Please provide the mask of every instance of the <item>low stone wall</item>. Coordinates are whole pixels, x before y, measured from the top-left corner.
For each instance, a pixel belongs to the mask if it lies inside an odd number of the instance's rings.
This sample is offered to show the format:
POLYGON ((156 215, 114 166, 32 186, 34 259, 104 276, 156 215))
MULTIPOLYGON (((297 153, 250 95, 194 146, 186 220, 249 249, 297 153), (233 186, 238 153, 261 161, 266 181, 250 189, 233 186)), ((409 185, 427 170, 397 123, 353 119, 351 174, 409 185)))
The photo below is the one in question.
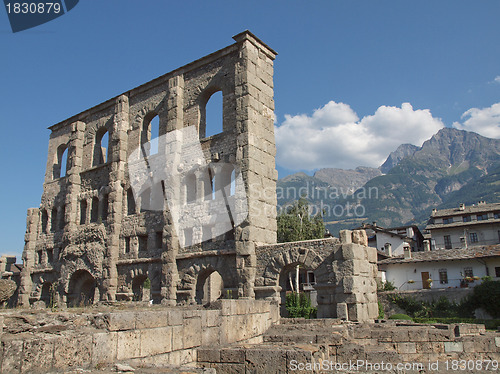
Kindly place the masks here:
POLYGON ((486 332, 483 325, 460 324, 450 325, 426 325, 398 322, 354 324, 325 319, 324 320, 288 321, 282 319, 282 324, 273 327, 264 335, 264 344, 250 346, 236 345, 221 347, 206 347, 198 349, 197 358, 199 366, 216 369, 217 374, 252 373, 323 373, 329 372, 410 373, 448 373, 458 371, 464 373, 491 372, 485 369, 488 362, 492 370, 492 360, 500 361, 500 332, 486 332), (472 370, 456 368, 456 360, 465 360, 466 365, 483 365, 483 370, 478 370, 475 366, 472 370))
POLYGON ((32 373, 72 368, 94 368, 120 362, 126 362, 136 367, 147 366, 183 365, 196 360, 195 350, 199 347, 229 344, 237 342, 246 343, 256 343, 262 340, 262 335, 271 325, 279 320, 278 305, 265 301, 243 300, 219 300, 213 307, 218 309, 169 308, 155 307, 148 310, 132 310, 86 313, 78 315, 67 313, 56 313, 44 312, 37 315, 28 312, 4 314, 4 330, 2 336, 2 352, 1 373, 32 373))

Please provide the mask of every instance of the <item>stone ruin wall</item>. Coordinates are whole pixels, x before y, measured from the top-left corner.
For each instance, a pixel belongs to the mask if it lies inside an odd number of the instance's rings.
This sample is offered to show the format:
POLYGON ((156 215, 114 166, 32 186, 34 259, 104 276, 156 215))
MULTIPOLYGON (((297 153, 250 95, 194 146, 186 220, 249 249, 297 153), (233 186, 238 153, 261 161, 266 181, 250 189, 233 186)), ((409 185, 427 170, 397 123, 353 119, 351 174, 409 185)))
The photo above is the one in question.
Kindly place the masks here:
POLYGON ((339 318, 352 321, 363 321, 376 319, 378 315, 377 290, 376 278, 378 270, 376 249, 367 246, 367 239, 365 230, 345 230, 340 232, 340 239, 335 238, 276 244, 257 247, 258 268, 255 283, 256 296, 277 301, 283 306, 285 302, 284 277, 287 271, 298 265, 314 273, 315 282, 312 286, 317 293, 318 311, 317 318, 339 318))
POLYGON ((62 372, 109 367, 118 362, 125 362, 135 367, 159 367, 188 364, 197 361, 196 349, 200 347, 219 346, 235 343, 261 343, 263 335, 268 328, 279 321, 279 313, 277 305, 266 301, 244 300, 221 300, 211 309, 188 307, 166 307, 156 306, 149 309, 102 311, 98 313, 88 311, 64 312, 41 314, 20 313, 16 311, 0 314, 0 326, 5 326, 0 332, 1 341, 0 368, 1 373, 35 373, 62 372))
MULTIPOLYGON (((276 183, 274 130, 273 63, 276 53, 248 31, 235 36, 236 43, 107 101, 51 127, 45 182, 40 207, 28 211, 19 304, 27 306, 37 301, 46 305, 56 302, 58 306, 94 303, 98 301, 149 300, 167 305, 204 303, 204 284, 215 271, 221 276, 222 297, 276 300, 284 306, 283 276, 293 266, 300 265, 313 272, 316 278, 314 286, 318 296, 318 316, 358 320, 376 319, 376 254, 367 245, 364 231, 342 232, 341 238, 292 243, 276 244, 276 183), (174 228, 172 214, 163 200, 161 210, 148 210, 148 205, 167 186, 154 180, 147 195, 132 194, 128 158, 140 145, 152 164, 158 156, 173 162, 160 142, 157 154, 150 154, 151 120, 157 116, 159 120, 159 136, 194 125, 199 135, 203 156, 214 170, 215 195, 224 189, 230 172, 223 165, 234 165, 242 177, 249 213, 244 221, 225 234, 208 241, 183 247, 174 228), (219 91, 223 92, 222 132, 206 138, 206 106, 212 94, 219 91), (61 169, 65 152, 67 156, 66 176, 61 169), (151 288, 146 292, 142 287, 147 278, 151 288), (106 133, 109 138, 109 145, 101 143, 106 133)), ((185 178, 193 177, 194 199, 189 202, 188 191, 178 185, 168 186, 179 200, 189 207, 213 204, 204 198, 207 176, 200 170, 193 171, 179 164, 185 178)), ((186 213, 181 208, 181 218, 193 228, 190 235, 199 240, 205 229, 204 217, 186 213)), ((189 144, 185 146, 189 158, 196 157, 189 144)))
MULTIPOLYGON (((134 282, 148 277, 151 282, 151 297, 157 302, 173 305, 179 301, 189 303, 196 302, 193 286, 200 272, 218 271, 224 279, 224 287, 232 291, 235 297, 254 298, 253 281, 256 264, 255 245, 276 243, 276 197, 271 194, 252 193, 257 188, 274 191, 277 177, 274 161, 275 152, 273 120, 273 63, 276 53, 248 31, 235 36, 236 43, 114 98, 51 127, 45 182, 40 207, 28 210, 26 241, 23 257, 24 265, 19 302, 22 306, 47 297, 47 290, 52 286, 56 287, 60 305, 69 303, 81 289, 87 291, 89 299, 107 301, 133 298, 134 282), (129 200, 130 183, 127 167, 127 158, 138 146, 151 137, 149 123, 154 116, 159 116, 159 135, 189 126, 196 126, 205 158, 215 169, 215 185, 220 184, 217 165, 222 162, 235 165, 241 173, 248 198, 249 216, 227 236, 182 249, 172 226, 172 218, 167 208, 162 211, 141 211, 141 197, 135 199, 133 208, 129 200), (222 90, 223 102, 223 121, 221 133, 205 139, 205 106, 212 94, 222 90), (101 140, 106 134, 109 138, 108 160, 104 160, 101 140), (68 154, 66 176, 61 169, 65 150, 68 154), (95 292, 88 290, 95 281, 95 292)), ((201 228, 194 228, 192 236, 201 235, 201 228)))

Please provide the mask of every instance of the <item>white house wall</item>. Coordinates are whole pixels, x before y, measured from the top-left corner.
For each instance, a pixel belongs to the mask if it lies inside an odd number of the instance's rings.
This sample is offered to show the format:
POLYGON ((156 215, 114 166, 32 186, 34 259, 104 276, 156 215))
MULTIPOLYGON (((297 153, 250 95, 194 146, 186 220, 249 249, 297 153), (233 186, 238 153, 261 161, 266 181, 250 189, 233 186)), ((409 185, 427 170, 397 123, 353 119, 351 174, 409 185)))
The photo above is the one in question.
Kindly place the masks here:
POLYGON ((392 255, 395 256, 402 255, 404 252, 404 245, 405 243, 400 237, 391 235, 381 232, 376 232, 377 245, 377 249, 385 253, 386 251, 384 247, 386 243, 390 243, 392 248, 392 255))
MULTIPOLYGON (((486 275, 486 270, 485 266, 482 262, 486 262, 490 274, 496 281, 500 279, 495 277, 495 267, 500 267, 500 259, 490 259, 472 260, 454 260, 435 262, 426 262, 404 263, 380 265, 380 270, 387 272, 385 274, 387 281, 393 282, 396 288, 403 290, 414 290, 423 288, 421 272, 429 272, 430 277, 433 281, 431 289, 460 287, 460 280, 463 278, 464 268, 468 267, 472 267, 474 276, 482 277, 486 275), (447 269, 448 280, 448 284, 440 284, 439 279, 439 269, 447 269), (414 281, 414 283, 408 283, 408 281, 414 281)), ((481 281, 476 281, 469 286, 473 286, 481 283, 481 281)))

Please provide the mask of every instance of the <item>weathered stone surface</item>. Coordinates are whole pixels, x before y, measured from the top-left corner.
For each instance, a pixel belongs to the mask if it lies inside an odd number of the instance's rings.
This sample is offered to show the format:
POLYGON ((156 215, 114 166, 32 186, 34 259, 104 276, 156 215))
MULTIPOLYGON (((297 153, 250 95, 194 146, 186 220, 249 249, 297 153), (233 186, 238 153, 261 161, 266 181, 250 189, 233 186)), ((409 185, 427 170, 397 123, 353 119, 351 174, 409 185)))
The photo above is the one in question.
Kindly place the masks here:
POLYGON ((15 292, 17 288, 17 286, 15 282, 11 280, 4 279, 0 279, 0 303, 2 303, 8 300, 15 292))

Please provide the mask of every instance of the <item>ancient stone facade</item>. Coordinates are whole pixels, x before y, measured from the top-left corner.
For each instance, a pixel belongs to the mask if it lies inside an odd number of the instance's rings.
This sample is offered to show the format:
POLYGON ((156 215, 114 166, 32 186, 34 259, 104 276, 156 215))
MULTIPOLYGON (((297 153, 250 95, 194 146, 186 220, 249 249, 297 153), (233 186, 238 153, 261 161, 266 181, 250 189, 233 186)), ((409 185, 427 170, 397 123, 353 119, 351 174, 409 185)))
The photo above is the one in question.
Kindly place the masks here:
MULTIPOLYGON (((152 300, 173 305, 179 301, 192 302, 196 299, 196 284, 200 277, 205 278, 215 271, 223 275, 224 289, 235 297, 254 298, 253 281, 256 266, 255 245, 276 243, 276 197, 273 193, 253 195, 252 187, 274 191, 277 177, 275 166, 273 79, 273 63, 276 53, 248 31, 235 36, 236 43, 96 106, 51 127, 47 165, 41 206, 28 211, 24 265, 19 302, 24 305, 39 299, 48 299, 54 284, 61 303, 73 303, 140 298, 141 287, 148 277, 152 300), (244 222, 225 235, 197 245, 181 247, 171 224, 171 215, 168 208, 158 211, 147 210, 146 197, 133 195, 126 161, 133 151, 151 139, 151 120, 159 116, 159 135, 190 126, 197 127, 204 157, 212 168, 211 183, 213 187, 223 186, 224 170, 218 170, 217 165, 224 163, 238 166, 247 193, 248 215, 244 222), (222 133, 205 138, 205 107, 211 95, 223 92, 222 133)), ((202 175, 193 175, 193 185, 201 183, 202 175)), ((191 236, 202 235, 201 228, 194 227, 191 236)), ((199 185, 194 191, 203 191, 199 185)))
POLYGON ((25 306, 42 301, 47 305, 70 305, 90 304, 99 301, 140 300, 169 305, 204 303, 221 298, 269 299, 283 303, 286 292, 286 275, 294 268, 313 273, 315 279, 307 284, 317 291, 318 316, 360 320, 374 319, 377 315, 375 250, 367 247, 365 231, 343 232, 341 238, 292 243, 276 244, 276 186, 273 84, 273 63, 276 53, 247 30, 235 36, 236 43, 85 111, 51 127, 47 165, 41 205, 28 211, 19 303, 25 306), (206 105, 212 95, 222 91, 222 124, 220 133, 206 138, 207 124, 206 105), (208 207, 212 211, 229 215, 226 221, 204 213, 208 207), (154 119, 158 119, 158 134, 156 146, 153 140, 154 119), (186 141, 192 129, 196 139, 186 141), (180 178, 168 178, 168 173, 179 174, 180 178), (172 208, 171 201, 180 202, 172 208))

